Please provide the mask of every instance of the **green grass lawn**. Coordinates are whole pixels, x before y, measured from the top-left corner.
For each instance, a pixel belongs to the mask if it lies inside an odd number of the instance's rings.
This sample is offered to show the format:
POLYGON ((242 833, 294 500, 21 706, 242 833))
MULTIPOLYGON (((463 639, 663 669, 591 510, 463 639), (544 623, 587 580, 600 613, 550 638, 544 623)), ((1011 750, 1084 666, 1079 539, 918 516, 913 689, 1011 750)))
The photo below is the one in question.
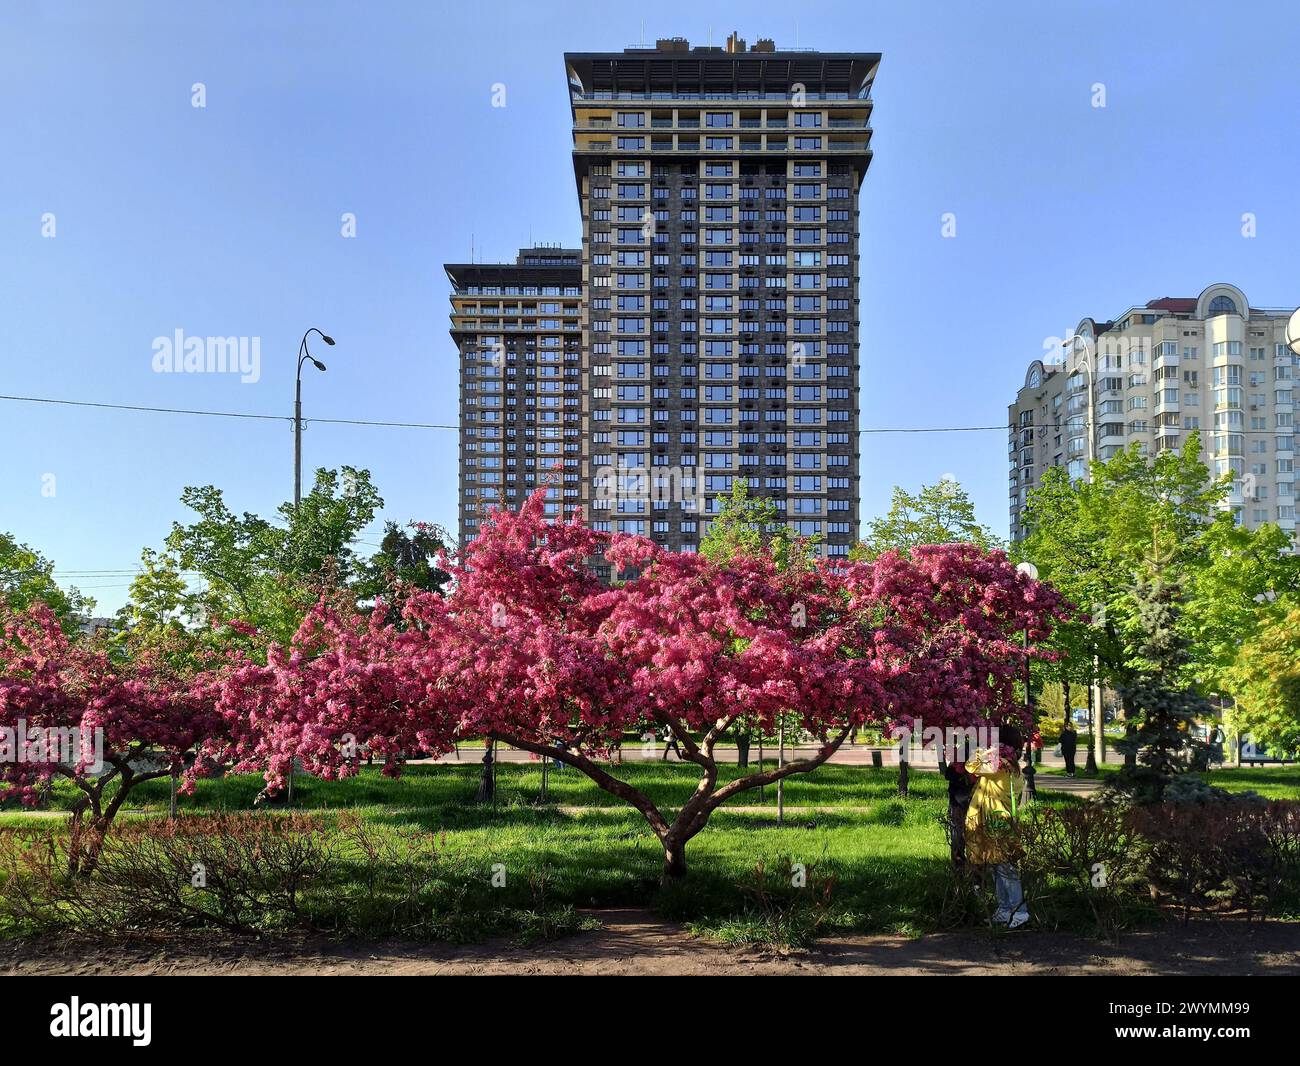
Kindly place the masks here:
MULTIPOLYGON (((941 928, 950 867, 941 820, 946 812, 946 785, 936 773, 913 772, 909 797, 897 797, 897 769, 832 764, 786 780, 786 824, 775 824, 776 788, 739 794, 731 807, 763 807, 761 813, 722 808, 687 848, 689 874, 685 885, 664 892, 659 886, 663 850, 642 818, 573 769, 549 772, 548 804, 540 805, 540 764, 499 764, 496 808, 474 803, 479 774, 478 765, 415 765, 393 780, 368 767, 351 779, 331 782, 298 775, 294 809, 334 814, 348 809, 394 839, 412 831, 435 841, 449 868, 447 894, 430 905, 461 908, 461 914, 486 915, 507 904, 519 914, 534 908, 541 892, 548 907, 655 906, 662 914, 723 933, 754 912, 757 866, 787 879, 793 862, 834 878, 831 928, 914 933, 941 928), (505 867, 507 892, 495 891, 490 884, 494 865, 505 867)), ((695 766, 630 760, 615 771, 667 811, 685 802, 699 777, 695 766)), ((179 798, 180 814, 249 811, 263 783, 258 776, 230 776, 200 781, 194 795, 179 798)), ((1213 783, 1278 796, 1300 796, 1300 770, 1288 768, 1215 772, 1213 783)), ((121 818, 151 817, 167 811, 169 788, 164 781, 138 787, 121 818)), ((62 833, 62 818, 36 817, 8 808, 0 816, 0 824, 34 823, 62 833)), ((1042 791, 1039 801, 1049 805, 1078 804, 1081 798, 1042 791)), ((51 797, 50 810, 66 809, 74 795, 62 788, 51 797)), ((366 874, 360 865, 346 876, 359 883, 366 874)), ((260 817, 275 817, 275 811, 260 806, 260 817)), ((739 772, 724 766, 723 781, 739 772)))
MULTIPOLYGON (((376 826, 425 832, 435 837, 449 862, 466 871, 477 906, 493 903, 489 882, 493 864, 503 864, 510 882, 523 892, 541 876, 549 901, 581 907, 655 904, 673 917, 696 921, 733 916, 747 906, 744 886, 753 881, 758 864, 785 872, 796 862, 835 878, 836 922, 856 928, 912 931, 931 927, 946 885, 947 847, 939 820, 946 808, 946 787, 936 773, 913 773, 909 798, 897 797, 897 770, 828 765, 785 782, 786 825, 776 825, 776 787, 735 796, 737 806, 762 806, 767 813, 718 811, 688 847, 689 886, 665 895, 658 890, 663 851, 642 817, 571 769, 548 773, 549 804, 540 806, 541 766, 536 764, 499 764, 496 809, 475 804, 478 766, 409 766, 400 779, 384 778, 377 768, 363 768, 356 778, 332 782, 298 775, 294 809, 330 812, 352 810, 376 826), (825 807, 812 813, 794 808, 825 807)), ((628 760, 617 772, 667 810, 685 802, 699 777, 694 766, 628 760)), ((231 776, 199 782, 196 793, 179 799, 181 814, 249 810, 262 784, 259 776, 231 776)), ((165 782, 151 782, 133 792, 129 811, 166 812, 170 790, 165 782)), ((37 822, 31 816, 9 809, 0 815, 1 823, 37 822)), ((52 798, 51 810, 66 809, 74 794, 61 788, 52 798)), ((739 773, 735 766, 722 768, 724 781, 739 773)))

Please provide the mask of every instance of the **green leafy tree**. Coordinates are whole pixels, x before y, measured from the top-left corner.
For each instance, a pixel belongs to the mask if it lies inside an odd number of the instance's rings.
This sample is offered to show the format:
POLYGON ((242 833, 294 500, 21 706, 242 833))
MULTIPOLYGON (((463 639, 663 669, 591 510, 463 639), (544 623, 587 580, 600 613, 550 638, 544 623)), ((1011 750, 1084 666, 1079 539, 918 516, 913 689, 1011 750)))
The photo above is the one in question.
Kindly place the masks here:
POLYGON ((62 588, 54 579, 54 563, 5 532, 0 532, 0 597, 7 606, 19 612, 25 611, 33 602, 42 602, 52 610, 64 632, 72 634, 94 608, 94 600, 85 596, 74 587, 62 588))
POLYGON ((849 554, 852 560, 871 560, 892 549, 907 555, 916 546, 961 542, 974 544, 986 550, 1004 547, 1003 542, 976 518, 974 505, 964 488, 955 480, 946 478, 934 485, 923 485, 918 493, 912 494, 899 487, 894 488, 890 508, 886 515, 869 522, 865 536, 849 554))
POLYGON ((318 469, 312 490, 303 497, 299 508, 288 502, 278 507, 279 524, 248 512, 238 517, 226 505, 222 491, 212 486, 185 488, 180 499, 199 516, 190 524, 175 523, 166 544, 180 567, 198 572, 206 582, 204 605, 219 617, 241 619, 280 641, 289 640, 307 610, 324 593, 349 586, 364 570, 354 546, 358 535, 384 503, 366 471, 344 466, 340 472, 318 469))
POLYGON ((1087 681, 1092 656, 1097 655, 1103 680, 1116 687, 1127 679, 1133 652, 1124 635, 1134 631, 1134 576, 1144 567, 1157 530, 1163 530, 1174 549, 1169 564, 1184 573, 1195 568, 1207 534, 1216 521, 1233 521, 1216 509, 1228 490, 1226 482, 1213 480, 1199 457, 1199 437, 1193 432, 1181 451, 1166 451, 1149 461, 1135 445, 1109 460, 1092 464, 1090 480, 1071 481, 1063 466, 1047 469, 1027 502, 1023 521, 1028 533, 1015 554, 1036 564, 1041 578, 1056 587, 1078 610, 1078 616, 1058 627, 1053 643, 1064 658, 1064 676, 1073 681, 1087 681))
POLYGON ((1183 625, 1196 653, 1189 667, 1193 680, 1208 693, 1233 693, 1238 674, 1230 675, 1243 645, 1271 615, 1264 605, 1271 600, 1300 595, 1300 556, 1291 552, 1291 534, 1270 523, 1251 532, 1223 517, 1213 523, 1203 536, 1203 550, 1197 564, 1188 570, 1183 625))
POLYGON ((770 552, 782 568, 812 557, 815 540, 792 537, 771 500, 750 495, 747 479, 735 478, 730 494, 722 499, 721 509, 712 519, 700 545, 700 554, 718 563, 739 556, 770 552))
POLYGON ((1263 619, 1240 648, 1236 659, 1227 672, 1228 685, 1235 698, 1235 706, 1228 714, 1229 724, 1243 736, 1278 753, 1293 753, 1300 750, 1300 598, 1293 595, 1276 601, 1263 608, 1263 619))
POLYGON ((1295 589, 1298 559, 1286 553, 1287 535, 1272 525, 1248 532, 1223 505, 1230 490, 1230 477, 1214 478, 1200 456, 1200 434, 1190 433, 1183 447, 1148 458, 1134 445, 1109 460, 1092 463, 1090 480, 1071 481, 1063 467, 1049 468, 1027 502, 1023 521, 1029 533, 1016 547, 1016 554, 1035 563, 1042 579, 1055 586, 1077 609, 1077 616, 1057 627, 1051 644, 1061 657, 1048 670, 1053 679, 1068 683, 1087 682, 1096 655, 1101 681, 1120 692, 1132 728, 1128 737, 1131 763, 1139 708, 1128 707, 1124 694, 1139 678, 1140 649, 1151 638, 1140 617, 1141 601, 1135 576, 1149 571, 1154 545, 1159 545, 1161 566, 1180 587, 1175 624, 1188 652, 1177 661, 1178 678, 1167 679, 1174 688, 1210 693, 1220 686, 1242 640, 1250 635, 1259 617, 1257 598, 1262 591, 1295 589))
POLYGON ((145 548, 141 555, 141 570, 131 582, 127 603, 117 613, 115 631, 111 638, 112 649, 120 659, 135 659, 147 653, 165 658, 179 672, 200 668, 205 651, 216 651, 217 646, 206 623, 210 613, 203 593, 192 590, 174 555, 145 548))
POLYGON ((398 589, 415 589, 440 593, 450 576, 435 564, 439 554, 447 551, 454 541, 449 533, 439 525, 420 522, 409 523, 406 530, 394 521, 387 521, 378 551, 362 566, 357 590, 360 595, 373 598, 398 589))

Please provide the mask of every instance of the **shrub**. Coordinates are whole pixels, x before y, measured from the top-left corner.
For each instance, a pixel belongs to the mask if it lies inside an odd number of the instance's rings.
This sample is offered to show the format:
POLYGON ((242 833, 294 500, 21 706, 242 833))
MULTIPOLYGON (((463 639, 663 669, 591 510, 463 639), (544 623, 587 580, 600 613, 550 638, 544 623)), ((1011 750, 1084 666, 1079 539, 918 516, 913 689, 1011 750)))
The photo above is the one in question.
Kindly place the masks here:
POLYGON ((743 912, 714 923, 691 925, 694 932, 705 932, 726 944, 759 944, 777 948, 804 947, 811 945, 832 918, 831 906, 836 880, 834 875, 820 872, 820 863, 796 864, 788 856, 777 859, 770 868, 761 860, 756 866, 751 880, 737 884, 747 902, 743 912))
POLYGON ((191 929, 220 930, 237 935, 296 932, 468 941, 492 932, 513 933, 528 940, 549 939, 591 925, 570 907, 551 904, 545 872, 530 878, 524 898, 514 891, 474 895, 473 886, 488 884, 480 872, 449 856, 434 837, 413 829, 379 828, 348 812, 334 818, 296 813, 190 816, 171 822, 144 820, 121 825, 107 839, 93 876, 73 876, 68 870, 69 834, 56 828, 38 827, 0 830, 0 923, 17 933, 69 932, 97 937, 132 934, 172 934, 191 929))
POLYGON ((1300 802, 1235 798, 1196 805, 1170 803, 1138 809, 1134 815, 1136 826, 1149 843, 1147 873, 1154 893, 1163 894, 1181 910, 1185 922, 1194 909, 1205 912, 1241 908, 1250 916, 1271 902, 1294 897, 1300 884, 1300 802))
POLYGON ((55 928, 99 936, 109 932, 174 932, 199 926, 246 934, 272 927, 314 927, 304 905, 307 892, 326 884, 337 860, 338 840, 325 835, 320 817, 294 814, 272 818, 228 815, 201 816, 166 822, 136 822, 120 826, 105 842, 93 877, 69 876, 67 854, 78 846, 73 835, 10 830, 0 834, 0 871, 4 878, 0 908, 17 926, 43 932, 55 928))
POLYGON ((1132 903, 1135 880, 1142 870, 1142 844, 1130 814, 1123 806, 1093 802, 1074 807, 1059 809, 1037 806, 1019 823, 1019 842, 1022 852, 1021 871, 1028 895, 1031 886, 1045 897, 1053 881, 1063 882, 1071 898, 1085 901, 1099 935, 1113 935, 1122 923, 1123 914, 1132 903))

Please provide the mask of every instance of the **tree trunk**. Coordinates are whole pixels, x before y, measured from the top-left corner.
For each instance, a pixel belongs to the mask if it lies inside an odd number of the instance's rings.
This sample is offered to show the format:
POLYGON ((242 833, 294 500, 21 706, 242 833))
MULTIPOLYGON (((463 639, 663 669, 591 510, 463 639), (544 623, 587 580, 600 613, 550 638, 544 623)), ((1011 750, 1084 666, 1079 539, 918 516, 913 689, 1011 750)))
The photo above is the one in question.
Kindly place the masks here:
POLYGON ((900 760, 899 765, 898 788, 898 795, 902 797, 908 796, 909 792, 909 763, 905 758, 900 760))
MULTIPOLYGON (((791 773, 810 773, 827 761, 839 748, 849 733, 845 728, 834 740, 823 739, 823 745, 812 758, 799 760, 774 770, 761 770, 757 773, 737 778, 718 788, 718 768, 712 757, 711 742, 706 747, 707 753, 699 751, 688 736, 684 741, 688 757, 682 760, 698 763, 705 771, 695 791, 670 824, 647 796, 628 783, 613 777, 581 752, 562 749, 520 737, 490 734, 488 739, 512 744, 523 750, 554 758, 581 771, 605 791, 629 803, 643 814, 664 847, 663 883, 676 882, 686 874, 685 846, 688 841, 705 828, 712 812, 734 795, 767 783, 779 783, 791 773)), ((489 750, 484 762, 492 756, 489 750)))
POLYGON ((1133 721, 1127 720, 1125 728, 1124 768, 1131 773, 1137 766, 1138 747, 1137 728, 1133 721))
POLYGON ((743 768, 748 767, 749 761, 750 737, 747 733, 738 733, 736 736, 736 741, 738 757, 738 767, 743 768))
POLYGON ((1116 713, 1124 722, 1124 739, 1115 743, 1114 747, 1122 752, 1124 773, 1132 773, 1137 767, 1138 742, 1137 733, 1137 722, 1132 718, 1126 698, 1121 694, 1118 698, 1116 713))
POLYGON ((686 873, 685 840, 670 837, 663 840, 664 854, 663 883, 674 882, 684 877, 686 873))
POLYGON ((494 760, 494 741, 489 740, 482 762, 482 769, 475 801, 480 804, 489 804, 494 803, 495 797, 494 760))

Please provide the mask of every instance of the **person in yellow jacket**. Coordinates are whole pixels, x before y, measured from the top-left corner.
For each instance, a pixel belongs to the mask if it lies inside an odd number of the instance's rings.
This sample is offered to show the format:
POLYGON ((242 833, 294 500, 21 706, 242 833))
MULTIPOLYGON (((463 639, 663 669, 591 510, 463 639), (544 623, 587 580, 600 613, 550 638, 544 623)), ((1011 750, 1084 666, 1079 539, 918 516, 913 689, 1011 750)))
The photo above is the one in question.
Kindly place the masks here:
POLYGON ((970 864, 994 866, 997 908, 993 922, 1015 929, 1030 919, 1018 872, 995 829, 997 822, 1016 821, 1024 801, 1024 785, 1018 761, 1024 738, 1014 726, 1002 726, 999 731, 998 742, 1002 748, 1010 748, 1013 756, 998 758, 995 751, 978 751, 965 767, 977 779, 966 817, 966 851, 970 864))

